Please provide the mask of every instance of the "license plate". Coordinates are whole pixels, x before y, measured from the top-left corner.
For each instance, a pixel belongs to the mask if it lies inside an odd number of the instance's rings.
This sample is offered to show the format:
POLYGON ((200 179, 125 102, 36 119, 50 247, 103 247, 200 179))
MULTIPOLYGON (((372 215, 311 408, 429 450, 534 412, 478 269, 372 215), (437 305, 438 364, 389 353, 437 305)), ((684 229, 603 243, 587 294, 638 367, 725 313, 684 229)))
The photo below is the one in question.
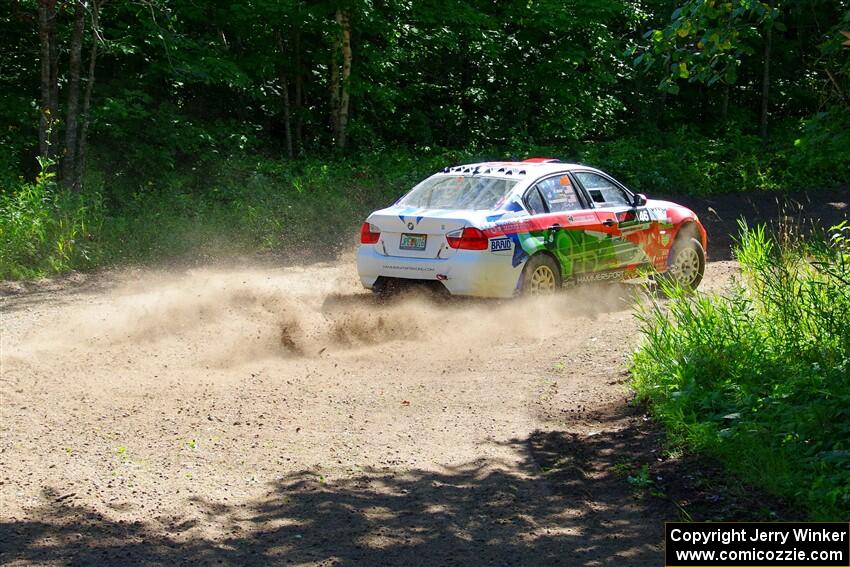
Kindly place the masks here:
POLYGON ((400 249, 405 250, 421 251, 425 250, 426 246, 427 235, 423 234, 412 234, 402 233, 400 241, 400 249))

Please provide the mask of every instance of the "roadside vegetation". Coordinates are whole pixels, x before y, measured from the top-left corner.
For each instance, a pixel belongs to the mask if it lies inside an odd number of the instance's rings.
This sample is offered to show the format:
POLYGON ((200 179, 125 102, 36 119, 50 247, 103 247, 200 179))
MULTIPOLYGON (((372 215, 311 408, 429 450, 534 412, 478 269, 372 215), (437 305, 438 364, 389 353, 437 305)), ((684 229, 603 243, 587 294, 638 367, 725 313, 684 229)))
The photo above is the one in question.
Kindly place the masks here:
POLYGON ((671 300, 646 303, 639 312, 644 339, 633 357, 633 386, 669 431, 671 443, 716 456, 743 481, 788 499, 807 509, 812 519, 843 521, 850 515, 850 226, 843 223, 823 235, 802 240, 791 233, 773 238, 762 227, 743 226, 735 252, 743 274, 734 289, 721 295, 688 296, 680 290, 670 289, 671 300))
MULTIPOLYGON (((164 175, 157 169, 133 175, 121 172, 119 163, 111 173, 90 167, 84 192, 63 191, 49 161, 33 182, 18 181, 0 192, 0 277, 17 279, 118 264, 156 262, 174 259, 205 259, 266 252, 325 254, 336 251, 370 211, 389 204, 424 177, 452 163, 510 157, 508 149, 411 149, 363 152, 323 159, 282 160, 265 154, 237 151, 227 157, 201 158, 164 175)), ((521 155, 544 155, 591 164, 608 170, 635 189, 651 195, 676 193, 706 195, 741 191, 832 186, 850 178, 850 159, 841 159, 850 143, 850 128, 833 123, 813 129, 803 122, 796 128, 787 127, 786 139, 773 141, 770 152, 763 151, 757 137, 732 130, 713 138, 684 127, 670 133, 654 129, 639 136, 547 147, 514 145, 512 152, 520 148, 521 155)))

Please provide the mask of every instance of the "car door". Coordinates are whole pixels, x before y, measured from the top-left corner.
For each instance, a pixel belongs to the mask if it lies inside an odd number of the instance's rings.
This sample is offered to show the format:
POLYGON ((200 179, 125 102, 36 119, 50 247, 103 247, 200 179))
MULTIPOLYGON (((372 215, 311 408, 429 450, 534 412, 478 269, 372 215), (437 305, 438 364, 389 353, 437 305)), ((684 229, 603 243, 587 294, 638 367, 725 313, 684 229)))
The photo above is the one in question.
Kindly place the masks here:
POLYGON ((537 238, 543 240, 543 247, 557 258, 562 268, 562 277, 567 278, 595 269, 599 255, 606 248, 610 248, 607 235, 602 231, 597 217, 586 196, 577 189, 575 182, 569 173, 563 172, 538 180, 526 194, 526 206, 534 217, 534 224, 539 230, 537 238))
POLYGON ((597 270, 630 269, 649 263, 649 259, 644 245, 653 228, 653 221, 647 207, 635 207, 635 196, 609 177, 591 171, 575 171, 574 176, 592 202, 596 219, 607 243, 600 252, 597 270))

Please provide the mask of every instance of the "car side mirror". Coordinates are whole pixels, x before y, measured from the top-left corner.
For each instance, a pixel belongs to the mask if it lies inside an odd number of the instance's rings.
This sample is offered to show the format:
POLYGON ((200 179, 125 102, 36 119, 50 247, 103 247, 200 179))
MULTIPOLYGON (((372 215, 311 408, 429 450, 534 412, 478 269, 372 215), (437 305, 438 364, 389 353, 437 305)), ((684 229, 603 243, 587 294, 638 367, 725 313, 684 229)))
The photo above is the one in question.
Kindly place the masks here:
POLYGON ((638 207, 646 205, 648 200, 645 194, 635 194, 634 199, 634 203, 632 204, 636 207, 638 207))

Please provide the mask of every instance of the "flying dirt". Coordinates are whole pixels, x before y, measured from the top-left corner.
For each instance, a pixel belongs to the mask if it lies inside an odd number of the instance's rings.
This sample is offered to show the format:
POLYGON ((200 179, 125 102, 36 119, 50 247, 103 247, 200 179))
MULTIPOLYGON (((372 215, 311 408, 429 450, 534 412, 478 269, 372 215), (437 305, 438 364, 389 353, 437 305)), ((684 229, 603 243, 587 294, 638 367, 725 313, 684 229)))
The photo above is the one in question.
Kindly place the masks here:
MULTIPOLYGON (((680 518, 673 504, 657 498, 638 498, 619 471, 655 461, 652 426, 634 405, 627 385, 629 356, 639 339, 632 307, 642 291, 631 284, 590 286, 531 301, 460 301, 413 294, 382 303, 360 288, 351 252, 332 262, 299 266, 114 271, 8 291, 3 300, 0 393, 0 562, 11 564, 52 563, 72 564, 184 563, 263 564, 286 561, 302 565, 359 564, 658 565, 665 519, 680 518)), ((737 273, 734 261, 720 260, 709 263, 701 290, 722 290, 737 273)))

